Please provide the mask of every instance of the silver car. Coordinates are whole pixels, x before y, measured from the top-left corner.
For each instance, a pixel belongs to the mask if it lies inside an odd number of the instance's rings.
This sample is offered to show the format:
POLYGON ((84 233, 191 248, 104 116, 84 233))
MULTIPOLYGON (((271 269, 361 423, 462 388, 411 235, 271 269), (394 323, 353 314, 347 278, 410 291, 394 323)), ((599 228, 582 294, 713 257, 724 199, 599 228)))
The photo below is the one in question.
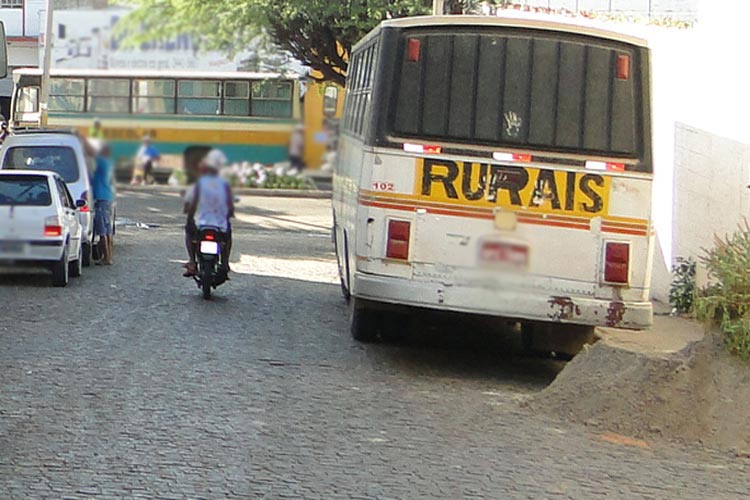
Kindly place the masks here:
POLYGON ((37 266, 46 267, 52 271, 52 285, 62 287, 66 286, 70 277, 79 277, 82 271, 82 230, 78 215, 85 206, 85 200, 75 201, 60 176, 52 172, 30 170, 0 171, 0 267, 9 265, 22 267, 37 266))

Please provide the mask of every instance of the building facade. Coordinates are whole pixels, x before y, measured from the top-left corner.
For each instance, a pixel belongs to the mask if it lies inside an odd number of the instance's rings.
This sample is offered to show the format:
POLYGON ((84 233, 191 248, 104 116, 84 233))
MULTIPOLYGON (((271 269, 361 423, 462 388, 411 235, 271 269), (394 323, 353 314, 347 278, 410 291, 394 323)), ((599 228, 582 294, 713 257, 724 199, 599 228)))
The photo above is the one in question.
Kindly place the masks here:
MULTIPOLYGON (((8 45, 8 60, 9 70, 20 67, 33 67, 39 65, 39 40, 41 21, 44 15, 46 0, 0 0, 0 20, 4 24, 8 45)), ((105 9, 108 5, 108 0, 54 0, 54 9, 105 9)), ((12 79, 9 77, 0 81, 0 110, 4 116, 8 116, 12 86, 12 79)))

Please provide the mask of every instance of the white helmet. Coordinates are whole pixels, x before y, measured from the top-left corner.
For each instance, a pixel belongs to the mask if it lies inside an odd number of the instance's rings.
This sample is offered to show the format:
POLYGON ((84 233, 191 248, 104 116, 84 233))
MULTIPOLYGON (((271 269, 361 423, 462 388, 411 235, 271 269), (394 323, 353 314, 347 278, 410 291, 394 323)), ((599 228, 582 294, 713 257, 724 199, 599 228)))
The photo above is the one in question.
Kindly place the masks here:
POLYGON ((203 159, 203 163, 208 167, 217 170, 217 171, 224 167, 227 162, 226 156, 221 150, 217 149, 211 149, 203 159))

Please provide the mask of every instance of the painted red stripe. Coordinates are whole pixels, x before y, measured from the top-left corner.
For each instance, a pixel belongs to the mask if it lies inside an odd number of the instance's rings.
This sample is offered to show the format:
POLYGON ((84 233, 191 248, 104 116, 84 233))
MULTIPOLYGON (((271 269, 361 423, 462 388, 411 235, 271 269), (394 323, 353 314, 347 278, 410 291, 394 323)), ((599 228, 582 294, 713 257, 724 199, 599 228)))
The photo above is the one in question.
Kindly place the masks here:
MULTIPOLYGON (((412 212, 417 208, 423 208, 429 213, 441 215, 465 217, 486 220, 494 220, 494 215, 486 212, 482 213, 451 209, 439 209, 426 206, 422 204, 406 205, 390 202, 385 202, 367 201, 361 200, 360 203, 366 206, 412 212)), ((558 227, 562 227, 581 230, 589 230, 591 225, 587 222, 582 222, 578 219, 551 217, 542 218, 544 217, 528 214, 518 214, 518 221, 521 223, 558 227)), ((612 233, 633 235, 640 236, 647 236, 647 231, 615 227, 609 223, 602 226, 602 231, 612 233)))

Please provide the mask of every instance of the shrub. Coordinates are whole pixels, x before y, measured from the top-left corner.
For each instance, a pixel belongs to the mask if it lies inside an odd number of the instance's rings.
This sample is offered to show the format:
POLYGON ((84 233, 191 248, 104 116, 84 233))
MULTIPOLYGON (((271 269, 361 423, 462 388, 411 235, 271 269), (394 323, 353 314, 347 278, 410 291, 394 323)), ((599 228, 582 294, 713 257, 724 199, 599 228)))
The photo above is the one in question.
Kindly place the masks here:
POLYGON ((715 244, 713 248, 704 251, 701 261, 708 273, 709 285, 700 292, 695 302, 696 315, 700 319, 709 320, 718 324, 724 334, 728 350, 744 358, 750 358, 750 227, 746 221, 739 228, 739 230, 724 238, 715 237, 715 244))
POLYGON ((679 257, 672 270, 674 277, 670 287, 669 298, 670 302, 675 313, 684 314, 692 312, 695 298, 695 286, 696 264, 692 258, 684 259, 679 257))

